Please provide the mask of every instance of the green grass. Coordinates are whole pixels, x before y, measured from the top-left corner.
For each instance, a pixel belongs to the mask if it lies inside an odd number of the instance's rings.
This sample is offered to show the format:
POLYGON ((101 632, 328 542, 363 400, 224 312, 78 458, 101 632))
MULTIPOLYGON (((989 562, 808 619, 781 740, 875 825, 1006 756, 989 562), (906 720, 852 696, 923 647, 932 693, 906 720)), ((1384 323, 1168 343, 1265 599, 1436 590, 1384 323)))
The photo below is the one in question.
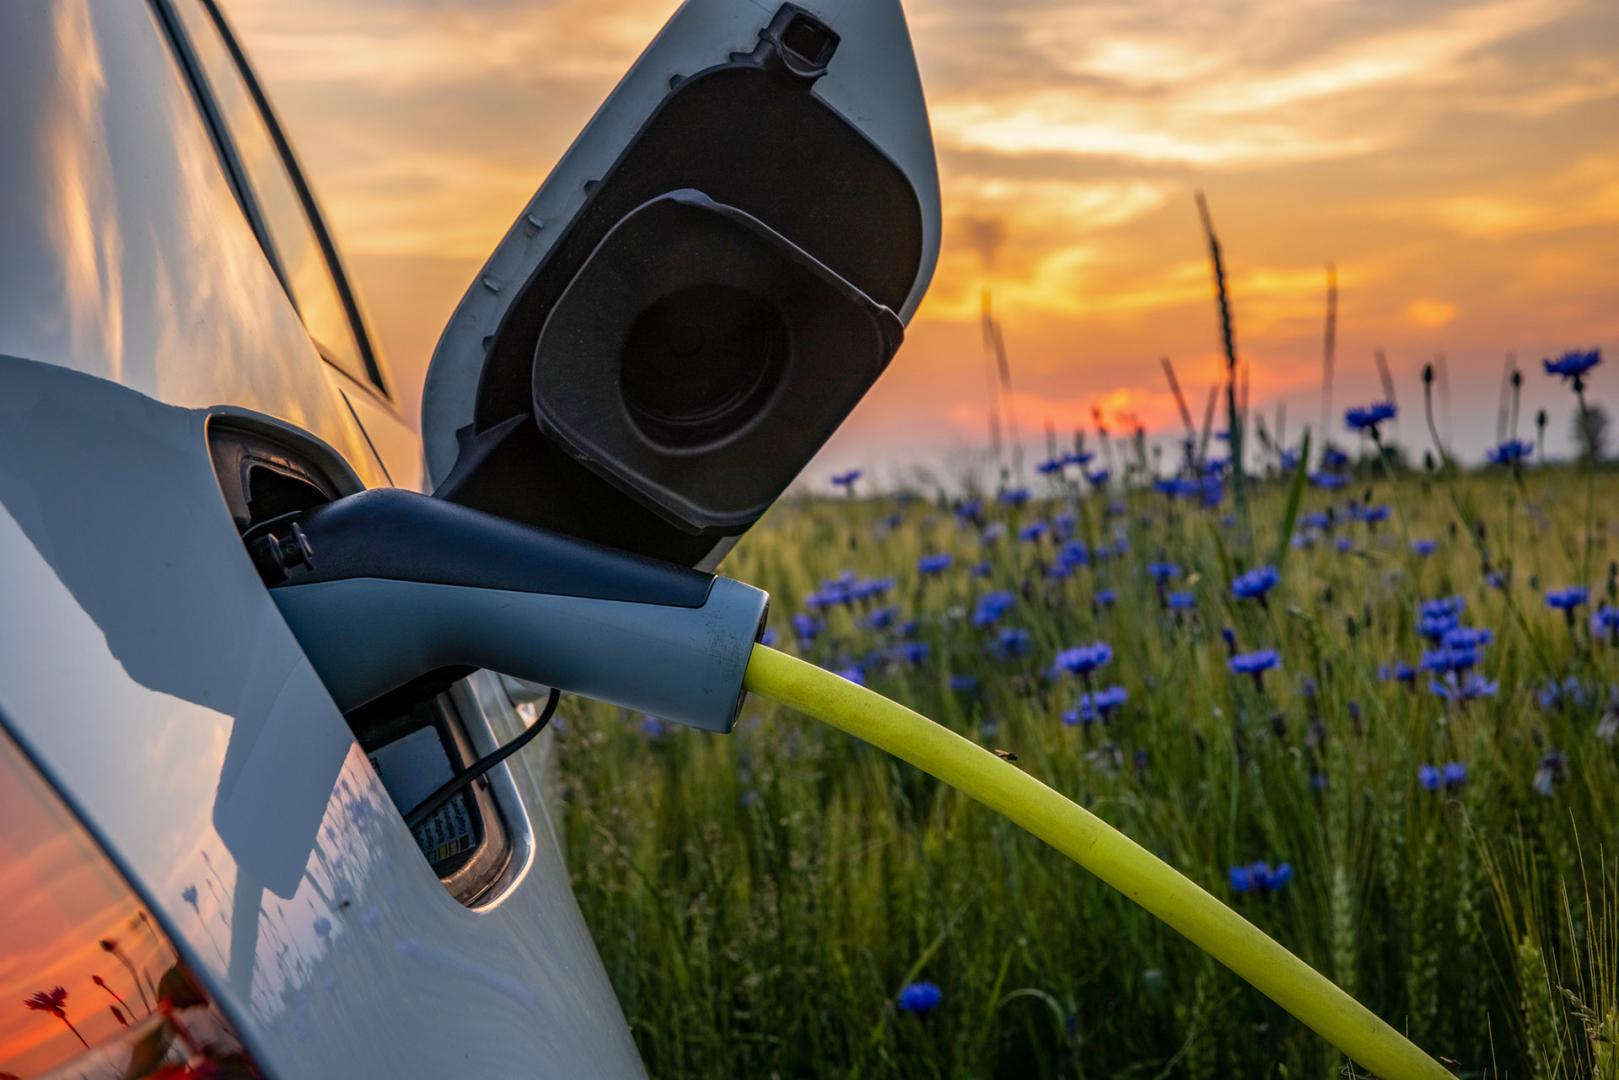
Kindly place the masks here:
MULTIPOLYGON (((1619 675, 1619 649, 1546 607, 1543 591, 1584 581, 1594 604, 1612 600, 1615 475, 1599 475, 1588 512, 1586 475, 1559 470, 1382 481, 1303 495, 1304 515, 1366 490, 1396 511, 1383 525, 1339 524, 1356 549, 1340 554, 1331 537, 1290 552, 1268 607, 1232 600, 1228 582, 1254 551, 1274 559, 1290 497, 1285 480, 1249 486, 1254 537, 1218 523, 1222 513, 1135 492, 1124 515, 1108 516, 1106 498, 1059 491, 1016 512, 988 503, 1009 534, 991 546, 941 506, 885 500, 800 501, 779 507, 733 553, 724 570, 773 593, 772 623, 789 649, 836 667, 896 641, 861 624, 871 606, 896 604, 931 648, 926 663, 868 665, 868 684, 986 745, 1015 751, 1021 767, 1108 820, 1221 897, 1465 1076, 1615 1077, 1619 1019, 1619 755, 1602 718, 1619 675), (1499 691, 1461 705, 1378 676, 1381 664, 1420 661, 1417 601, 1456 593, 1467 600, 1462 623, 1494 630, 1482 669, 1499 691), (1063 725, 1081 686, 1044 675, 1057 649, 1096 640, 1116 650, 1097 685, 1123 684, 1130 699, 1106 728, 1063 725), (1131 550, 1054 582, 1042 576, 1056 542, 1019 542, 1015 526, 1075 508, 1091 550, 1123 529, 1131 550), (824 580, 845 570, 897 579, 886 601, 829 611, 819 639, 795 650, 788 620, 824 580), (1005 587, 1024 594, 1002 624, 1028 629, 1034 649, 1024 660, 996 660, 967 618, 979 593, 1005 587), (1292 863, 1293 882, 1268 897, 1231 894, 1227 868, 1259 859, 1292 863), (1220 627, 1233 627, 1243 648, 1276 647, 1284 664, 1256 684, 1228 673, 1220 627), (1158 558, 1179 563, 1198 610, 1187 616, 1163 610, 1145 564, 1158 558), (1469 780, 1454 793, 1422 789, 1419 765, 1465 762, 1469 780), (1588 701, 1542 707, 1537 692, 1572 675, 1588 688, 1588 701), (917 576, 918 555, 945 551, 956 565, 937 579, 917 576), (1544 795, 1533 784, 1549 750, 1567 756, 1544 795), (981 694, 951 693, 951 674, 978 675, 981 694), (1410 552, 1416 536, 1439 542, 1431 558, 1410 552), (1103 586, 1118 592, 1111 610, 1090 602, 1103 586), (994 572, 979 580, 966 569, 987 556, 994 572), (1509 586, 1487 584, 1484 559, 1509 586)), ((561 733, 566 840, 575 889, 650 1071, 665 1076, 1341 1076, 1347 1064, 1316 1036, 1129 902, 1020 830, 928 777, 816 722, 750 700, 735 734, 645 733, 639 717, 576 702, 561 733), (944 1003, 926 1018, 895 1010, 894 994, 915 978, 939 984, 944 1003)))

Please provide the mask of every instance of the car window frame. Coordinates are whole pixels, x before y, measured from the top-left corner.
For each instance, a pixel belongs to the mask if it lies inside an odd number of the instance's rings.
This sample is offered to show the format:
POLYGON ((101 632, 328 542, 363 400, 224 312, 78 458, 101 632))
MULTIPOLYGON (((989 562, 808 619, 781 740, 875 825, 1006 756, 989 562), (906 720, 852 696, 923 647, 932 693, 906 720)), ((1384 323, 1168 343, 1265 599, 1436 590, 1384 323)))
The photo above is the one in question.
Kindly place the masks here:
MULTIPOLYGON (((395 407, 390 385, 342 259, 296 155, 275 112, 216 0, 196 0, 221 40, 266 129, 330 275, 365 369, 363 380, 326 355, 311 333, 310 340, 326 363, 377 396, 390 410, 395 407)), ((238 202, 284 292, 296 308, 296 300, 236 144, 183 21, 170 0, 148 0, 167 34, 238 202)))

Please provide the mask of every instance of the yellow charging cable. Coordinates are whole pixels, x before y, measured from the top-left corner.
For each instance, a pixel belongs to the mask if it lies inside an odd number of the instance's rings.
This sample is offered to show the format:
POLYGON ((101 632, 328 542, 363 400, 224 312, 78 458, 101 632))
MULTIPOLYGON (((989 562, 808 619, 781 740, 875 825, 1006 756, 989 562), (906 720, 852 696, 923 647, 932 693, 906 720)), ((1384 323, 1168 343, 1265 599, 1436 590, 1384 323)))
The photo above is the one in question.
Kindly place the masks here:
POLYGON ((1355 1061, 1389 1080, 1448 1077, 1450 1073, 1387 1023, 1202 888, 1091 813, 995 755, 909 709, 809 663, 756 644, 744 679, 747 690, 813 717, 895 755, 988 806, 1074 860, 1191 940, 1355 1061))

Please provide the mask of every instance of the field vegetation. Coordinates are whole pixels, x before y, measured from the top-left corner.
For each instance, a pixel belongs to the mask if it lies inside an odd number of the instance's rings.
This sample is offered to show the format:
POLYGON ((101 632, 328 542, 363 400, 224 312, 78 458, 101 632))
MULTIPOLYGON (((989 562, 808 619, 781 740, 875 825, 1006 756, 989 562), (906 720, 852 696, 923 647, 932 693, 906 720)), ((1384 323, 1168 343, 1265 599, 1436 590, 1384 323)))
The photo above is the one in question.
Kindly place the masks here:
MULTIPOLYGON (((1527 442, 1480 471, 1398 466, 1386 416, 1361 429, 1359 454, 1279 452, 1240 487, 1213 451, 1196 452, 1169 478, 1125 444, 1051 453, 1034 484, 975 495, 913 494, 800 499, 780 505, 727 561, 726 572, 772 592, 771 634, 780 646, 855 678, 995 750, 1118 827, 1229 903, 1465 1076, 1619 1076, 1619 617, 1617 475, 1594 465, 1540 465, 1527 442)), ((982 807, 868 746, 755 699, 734 734, 719 738, 585 703, 566 716, 561 734, 566 841, 577 894, 651 1071, 668 1076, 1328 1076, 1351 1068, 1329 1046, 1126 899, 982 807)))

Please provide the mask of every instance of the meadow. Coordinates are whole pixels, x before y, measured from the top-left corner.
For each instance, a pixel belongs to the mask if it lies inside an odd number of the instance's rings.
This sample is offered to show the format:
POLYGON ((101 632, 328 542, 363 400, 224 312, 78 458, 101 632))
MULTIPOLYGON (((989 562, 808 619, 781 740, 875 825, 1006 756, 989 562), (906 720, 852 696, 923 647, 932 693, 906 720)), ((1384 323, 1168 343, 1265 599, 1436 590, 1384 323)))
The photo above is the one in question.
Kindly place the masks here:
MULTIPOLYGON (((981 492, 802 498, 782 502, 727 560, 724 572, 772 592, 771 634, 778 646, 857 679, 989 747, 1098 814, 1220 897, 1465 1076, 1619 1077, 1619 1025, 1619 567, 1619 472, 1535 463, 1529 449, 1487 469, 1399 468, 1362 438, 1360 455, 1330 454, 1312 475, 1283 458, 1241 482, 1205 456, 1165 479, 1127 445, 1054 455, 1027 486, 981 492)), ((1340 1055, 1245 984, 1065 858, 931 778, 816 722, 750 699, 735 733, 719 737, 576 702, 558 725, 566 842, 576 892, 650 1071, 667 1076, 1315 1077, 1352 1074, 1340 1055)))

